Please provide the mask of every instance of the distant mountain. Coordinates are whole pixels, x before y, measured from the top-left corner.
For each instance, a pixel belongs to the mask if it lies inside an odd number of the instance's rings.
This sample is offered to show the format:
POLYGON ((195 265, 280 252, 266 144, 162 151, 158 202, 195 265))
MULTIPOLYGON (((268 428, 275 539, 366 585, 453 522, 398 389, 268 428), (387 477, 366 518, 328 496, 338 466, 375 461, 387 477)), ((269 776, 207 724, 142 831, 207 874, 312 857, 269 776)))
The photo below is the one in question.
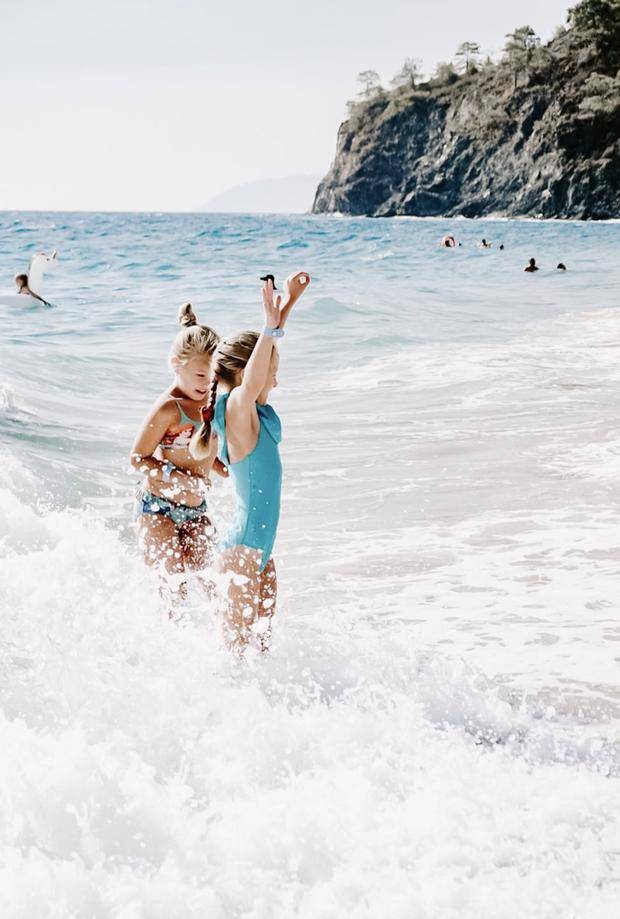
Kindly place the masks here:
POLYGON ((200 210, 210 212, 280 213, 300 214, 309 212, 320 180, 320 175, 294 175, 285 177, 250 182, 234 186, 209 200, 200 210))

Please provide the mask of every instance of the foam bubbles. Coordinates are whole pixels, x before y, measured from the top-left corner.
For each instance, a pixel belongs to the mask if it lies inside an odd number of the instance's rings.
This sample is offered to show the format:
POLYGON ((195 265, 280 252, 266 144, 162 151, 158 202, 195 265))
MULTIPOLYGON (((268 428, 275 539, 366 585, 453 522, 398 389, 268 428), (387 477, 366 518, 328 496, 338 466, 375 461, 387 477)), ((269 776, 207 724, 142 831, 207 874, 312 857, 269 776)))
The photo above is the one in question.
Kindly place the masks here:
POLYGON ((416 648, 410 625, 358 620, 344 607, 331 616, 298 617, 291 608, 279 612, 273 653, 238 663, 221 649, 216 613, 196 591, 183 620, 175 626, 159 613, 156 586, 138 561, 102 522, 77 512, 42 515, 41 524, 54 539, 1 561, 4 606, 10 613, 3 625, 2 708, 3 757, 0 778, 9 793, 2 799, 1 841, 7 874, 2 887, 3 917, 38 915, 255 917, 352 915, 364 919, 384 914, 477 917, 489 909, 490 892, 504 904, 502 917, 549 916, 566 907, 585 917, 611 907, 613 886, 614 808, 620 803, 617 787, 609 785, 609 749, 599 748, 585 769, 559 749, 557 727, 513 708, 481 673, 416 648))

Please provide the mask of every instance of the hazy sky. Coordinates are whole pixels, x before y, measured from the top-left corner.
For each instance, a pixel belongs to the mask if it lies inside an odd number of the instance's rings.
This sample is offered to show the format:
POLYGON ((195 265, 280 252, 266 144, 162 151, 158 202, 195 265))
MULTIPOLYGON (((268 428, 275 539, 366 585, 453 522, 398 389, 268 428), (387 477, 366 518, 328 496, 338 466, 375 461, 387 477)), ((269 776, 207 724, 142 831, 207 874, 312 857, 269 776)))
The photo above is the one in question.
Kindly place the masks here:
POLYGON ((475 40, 491 55, 501 49, 506 31, 530 23, 545 40, 564 21, 569 4, 563 0, 494 0, 309 0, 305 3, 283 0, 0 0, 0 209, 192 210, 230 185, 270 176, 325 172, 334 154, 337 130, 360 69, 375 68, 387 82, 407 56, 422 58, 427 71, 440 59, 450 59, 461 40, 475 40))

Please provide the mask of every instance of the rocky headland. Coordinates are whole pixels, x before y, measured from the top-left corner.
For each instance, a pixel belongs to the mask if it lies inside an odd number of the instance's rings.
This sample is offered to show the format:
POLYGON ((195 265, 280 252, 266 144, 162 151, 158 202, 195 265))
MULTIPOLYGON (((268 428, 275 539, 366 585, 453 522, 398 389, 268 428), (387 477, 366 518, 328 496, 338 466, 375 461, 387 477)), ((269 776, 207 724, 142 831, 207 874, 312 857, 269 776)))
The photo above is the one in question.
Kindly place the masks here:
POLYGON ((481 63, 473 53, 459 74, 451 64, 440 64, 434 78, 418 83, 413 69, 390 92, 368 78, 362 99, 349 104, 349 116, 339 129, 335 161, 317 189, 313 212, 376 216, 516 216, 594 219, 620 218, 620 0, 586 0, 570 11, 568 22, 547 45, 540 45, 529 26, 516 31, 501 61, 481 63))

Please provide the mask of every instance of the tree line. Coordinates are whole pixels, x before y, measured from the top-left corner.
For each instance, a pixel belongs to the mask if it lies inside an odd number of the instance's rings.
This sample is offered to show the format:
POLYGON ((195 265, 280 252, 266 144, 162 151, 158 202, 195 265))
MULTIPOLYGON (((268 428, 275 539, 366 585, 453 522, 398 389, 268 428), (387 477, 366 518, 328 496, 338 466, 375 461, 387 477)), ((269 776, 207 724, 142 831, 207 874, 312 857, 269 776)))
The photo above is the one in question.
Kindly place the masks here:
MULTIPOLYGON (((620 64, 620 0, 584 0, 568 11, 568 23, 582 34, 595 47, 603 62, 611 70, 620 64)), ((543 47, 539 37, 530 25, 524 25, 507 34, 500 62, 508 66, 513 76, 513 85, 516 90, 523 75, 548 63, 551 57, 550 51, 543 47)), ((456 50, 453 61, 438 63, 429 79, 438 83, 451 83, 461 76, 473 74, 495 66, 495 62, 488 56, 483 60, 479 44, 473 41, 464 41, 456 50)), ((421 60, 417 58, 407 58, 398 72, 389 83, 396 90, 405 88, 414 90, 425 81, 421 60)), ((359 73, 357 80, 360 87, 356 101, 369 101, 384 94, 385 90, 377 72, 369 69, 359 73)), ((350 110, 355 108, 357 102, 349 102, 350 110)), ((565 31, 561 26, 558 33, 565 31)))

